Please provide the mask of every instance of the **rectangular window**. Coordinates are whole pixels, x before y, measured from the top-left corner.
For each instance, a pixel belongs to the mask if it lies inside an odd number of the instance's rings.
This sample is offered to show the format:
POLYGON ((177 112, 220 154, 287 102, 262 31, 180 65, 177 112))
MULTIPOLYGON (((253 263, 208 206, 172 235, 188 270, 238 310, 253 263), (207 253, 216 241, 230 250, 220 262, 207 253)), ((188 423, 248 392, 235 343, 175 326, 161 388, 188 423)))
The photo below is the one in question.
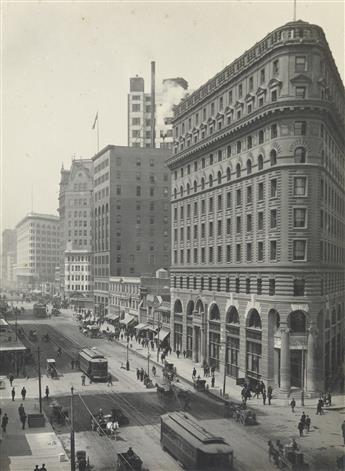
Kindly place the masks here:
POLYGON ((275 279, 269 279, 269 295, 271 296, 275 295, 275 288, 276 282, 275 284, 275 279))
POLYGON ((305 294, 305 280, 303 279, 295 279, 294 282, 294 296, 304 296, 305 294))
POLYGON ((194 227, 193 234, 194 232, 193 237, 195 239, 199 238, 198 237, 198 225, 194 225, 194 227))
POLYGON ((262 279, 257 279, 257 294, 260 295, 262 294, 262 279))
POLYGON ((201 203, 201 213, 204 214, 205 214, 206 209, 206 205, 205 200, 202 200, 201 203))
POLYGON ((306 218, 307 212, 306 208, 294 208, 294 214, 293 212, 294 222, 294 228, 306 228, 306 218))
POLYGON ((140 197, 141 195, 141 186, 137 186, 136 189, 136 196, 140 197))
POLYGON ((271 179, 270 182, 270 196, 273 197, 277 197, 277 179, 271 179))
POLYGON ((237 216, 236 219, 236 232, 239 233, 241 232, 241 216, 237 216))
POLYGON ((217 248, 217 262, 220 263, 222 262, 222 248, 223 247, 219 246, 217 248))
POLYGON ((229 99, 229 104, 231 105, 233 101, 233 94, 232 90, 230 90, 228 95, 229 99))
POLYGON ((296 261, 305 261, 306 259, 306 240, 294 240, 293 243, 293 260, 296 261))
POLYGON ((205 236, 205 223, 202 223, 201 226, 201 238, 204 238, 205 236))
POLYGON ((273 261, 277 259, 277 241, 273 240, 274 241, 270 241, 270 260, 273 261))
POLYGON ((239 206, 241 205, 241 189, 237 189, 236 192, 236 205, 239 206))
POLYGON ((198 263, 198 249, 196 248, 194 248, 193 253, 193 259, 194 263, 198 263))
POLYGON ((209 212, 213 212, 213 198, 212 196, 209 200, 209 212))
POLYGON ((260 82, 262 85, 265 81, 265 70, 264 68, 260 70, 260 82))
POLYGON ((296 136, 301 135, 306 135, 306 122, 304 121, 295 121, 294 126, 294 133, 296 136))
POLYGON ((231 233, 231 218, 227 218, 227 230, 226 228, 227 235, 230 235, 231 233))
POLYGON ((295 71, 298 72, 303 72, 307 70, 307 63, 306 56, 296 56, 295 59, 295 71))
POLYGON ((252 202, 252 186, 248 186, 247 189, 247 204, 253 203, 252 202))
POLYGON ((273 75, 278 75, 279 73, 279 60, 277 59, 278 60, 274 60, 273 63, 273 75))
POLYGON ((227 209, 231 208, 231 192, 227 192, 227 209))
POLYGON ((249 91, 252 91, 254 86, 253 83, 254 83, 253 81, 253 77, 250 77, 249 80, 249 91))
POLYGON ((296 97, 296 98, 303 99, 307 98, 306 97, 306 87, 296 87, 296 93, 295 91, 296 97))
POLYGON ((141 107, 140 104, 132 104, 132 112, 140 112, 141 107))
POLYGON ((209 247, 209 263, 213 263, 213 247, 211 247, 213 246, 209 247))
POLYGON ((251 243, 247 243, 247 261, 252 261, 252 245, 251 243))
POLYGON ((231 245, 227 245, 226 247, 226 251, 227 263, 231 263, 231 245))
POLYGON ((258 230, 263 230, 264 219, 264 215, 262 211, 261 211, 259 212, 258 213, 258 230))
POLYGON ((271 139, 273 139, 277 137, 277 124, 272 124, 271 127, 271 139))
POLYGON ((236 262, 241 262, 241 244, 236 244, 236 262))
POLYGON ((249 214, 247 216, 247 232, 251 232, 252 230, 252 216, 253 215, 249 214))
POLYGON ((258 243, 258 250, 257 257, 258 261, 263 261, 264 256, 263 247, 263 242, 261 241, 259 242, 258 243))
POLYGON ((217 235, 220 236, 222 235, 222 220, 218 220, 217 223, 217 235))
POLYGON ((220 211, 222 210, 222 195, 218 195, 217 200, 217 210, 220 211))
POLYGON ((258 187, 258 201, 262 201, 264 198, 264 184, 263 182, 259 182, 258 187))
POLYGON ((307 177, 294 177, 294 196, 306 196, 307 194, 307 177))
POLYGON ((204 263, 205 263, 205 247, 202 247, 201 250, 201 262, 204 263))
POLYGON ((239 84, 238 89, 238 94, 239 98, 241 98, 243 94, 243 85, 241 84, 239 84))
POLYGON ((213 222, 211 222, 213 221, 209 222, 209 237, 213 237, 213 222))
POLYGON ((272 102, 276 102, 278 97, 278 95, 277 90, 272 90, 271 95, 271 100, 272 102))
POLYGON ((139 125, 140 127, 140 122, 141 122, 140 118, 132 118, 132 125, 139 125))
POLYGON ((270 212, 270 228, 272 229, 276 229, 277 227, 277 211, 276 209, 272 209, 270 212))

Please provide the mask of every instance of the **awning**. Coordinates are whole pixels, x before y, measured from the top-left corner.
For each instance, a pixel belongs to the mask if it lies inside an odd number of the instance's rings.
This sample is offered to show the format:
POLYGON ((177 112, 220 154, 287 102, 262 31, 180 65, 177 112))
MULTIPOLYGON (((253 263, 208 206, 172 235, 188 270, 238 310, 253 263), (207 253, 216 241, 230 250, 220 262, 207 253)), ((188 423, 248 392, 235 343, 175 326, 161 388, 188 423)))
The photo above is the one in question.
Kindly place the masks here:
POLYGON ((146 325, 146 330, 151 330, 149 331, 155 332, 157 331, 157 327, 155 327, 151 325, 146 325))
POLYGON ((119 319, 119 315, 118 315, 114 313, 108 313, 105 317, 105 319, 110 320, 111 320, 115 321, 119 319))
POLYGON ((120 324, 127 325, 134 320, 134 316, 127 314, 126 313, 124 319, 122 319, 120 320, 120 324))
POLYGON ((139 323, 136 327, 135 325, 135 329, 139 331, 140 331, 146 328, 147 326, 147 324, 143 323, 139 323))
POLYGON ((155 335, 155 339, 158 339, 158 337, 160 341, 163 341, 170 333, 171 332, 164 329, 161 329, 159 333, 155 335))

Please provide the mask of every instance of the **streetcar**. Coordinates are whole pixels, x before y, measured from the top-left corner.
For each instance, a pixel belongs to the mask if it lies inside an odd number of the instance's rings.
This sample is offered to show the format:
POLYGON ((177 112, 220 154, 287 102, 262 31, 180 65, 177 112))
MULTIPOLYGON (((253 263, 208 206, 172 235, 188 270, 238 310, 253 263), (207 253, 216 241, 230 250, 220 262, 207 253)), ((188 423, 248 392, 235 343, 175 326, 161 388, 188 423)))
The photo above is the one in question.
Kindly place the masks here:
POLYGON ((97 380, 102 381, 106 381, 108 377, 108 363, 105 357, 99 352, 95 349, 86 348, 79 352, 79 360, 80 368, 92 381, 97 380))
POLYGON ((163 450, 166 450, 179 461, 181 462, 186 469, 198 471, 227 471, 233 468, 233 449, 225 441, 222 437, 217 437, 212 434, 201 426, 197 420, 191 415, 185 412, 173 412, 161 416, 161 443, 163 450))
POLYGON ((42 303, 35 303, 33 306, 33 313, 35 317, 40 318, 46 318, 47 316, 47 314, 46 305, 42 303))

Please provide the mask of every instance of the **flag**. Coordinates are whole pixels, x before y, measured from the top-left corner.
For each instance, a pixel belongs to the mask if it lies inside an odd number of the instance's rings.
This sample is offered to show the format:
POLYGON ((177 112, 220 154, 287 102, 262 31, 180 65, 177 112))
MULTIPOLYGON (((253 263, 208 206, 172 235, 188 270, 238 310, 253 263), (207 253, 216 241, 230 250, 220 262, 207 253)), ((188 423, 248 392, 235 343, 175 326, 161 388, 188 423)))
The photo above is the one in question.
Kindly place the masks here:
POLYGON ((98 111, 96 114, 92 128, 92 130, 94 130, 97 122, 98 120, 98 111))

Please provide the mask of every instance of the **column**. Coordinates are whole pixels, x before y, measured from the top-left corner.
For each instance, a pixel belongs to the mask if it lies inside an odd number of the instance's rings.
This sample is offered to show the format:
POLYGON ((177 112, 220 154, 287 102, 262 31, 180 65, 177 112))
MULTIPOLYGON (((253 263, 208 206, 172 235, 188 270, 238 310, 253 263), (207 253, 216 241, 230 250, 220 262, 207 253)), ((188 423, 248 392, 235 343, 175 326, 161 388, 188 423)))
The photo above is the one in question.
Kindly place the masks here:
POLYGON ((197 363, 199 362, 198 353, 198 336, 197 327, 193 325, 193 353, 192 357, 194 362, 197 363))
POLYGON ((289 328, 285 328, 281 329, 281 356, 280 360, 281 364, 280 365, 280 389, 282 393, 290 394, 291 381, 290 372, 290 352, 289 345, 290 341, 289 336, 289 328))
POLYGON ((201 362, 204 363, 208 358, 208 353, 207 348, 208 344, 207 333, 207 328, 206 315, 203 311, 201 314, 202 318, 202 326, 200 335, 201 347, 201 362))
POLYGON ((320 375, 320 372, 317 366, 316 352, 317 338, 317 333, 316 328, 310 327, 308 332, 307 353, 307 358, 306 371, 307 369, 306 378, 306 390, 309 392, 314 392, 318 390, 317 383, 318 385, 318 375, 320 375))

